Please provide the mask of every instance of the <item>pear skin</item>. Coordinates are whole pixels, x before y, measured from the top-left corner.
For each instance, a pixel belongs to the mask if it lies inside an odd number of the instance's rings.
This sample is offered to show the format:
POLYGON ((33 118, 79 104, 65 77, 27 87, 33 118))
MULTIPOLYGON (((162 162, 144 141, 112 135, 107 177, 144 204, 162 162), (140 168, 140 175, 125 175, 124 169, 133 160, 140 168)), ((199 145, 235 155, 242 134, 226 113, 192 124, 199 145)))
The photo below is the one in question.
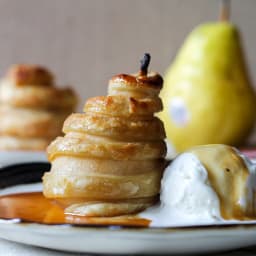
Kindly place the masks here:
POLYGON ((230 23, 226 22, 204 24, 195 29, 188 37, 173 63, 167 71, 165 78, 165 84, 161 95, 164 106, 164 111, 160 113, 160 117, 164 122, 168 140, 173 144, 178 153, 196 145, 211 144, 215 144, 219 143, 237 146, 243 143, 250 133, 254 125, 255 119, 256 101, 256 97, 250 81, 243 54, 238 31, 236 27, 230 23))

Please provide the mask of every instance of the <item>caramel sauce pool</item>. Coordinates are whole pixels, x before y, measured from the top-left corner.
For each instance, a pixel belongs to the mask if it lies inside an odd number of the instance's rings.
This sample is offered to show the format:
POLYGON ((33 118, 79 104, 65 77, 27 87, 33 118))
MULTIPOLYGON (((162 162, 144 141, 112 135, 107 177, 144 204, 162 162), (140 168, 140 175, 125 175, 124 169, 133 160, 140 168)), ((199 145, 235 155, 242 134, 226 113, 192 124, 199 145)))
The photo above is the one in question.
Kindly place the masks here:
POLYGON ((207 170, 210 183, 212 187, 217 194, 220 201, 220 206, 221 216, 226 220, 236 219, 239 220, 247 220, 255 217, 255 210, 253 204, 249 207, 244 208, 239 202, 241 197, 247 198, 246 191, 246 186, 249 173, 248 169, 242 157, 238 155, 236 151, 232 147, 223 145, 215 145, 214 147, 207 145, 203 146, 197 147, 190 151, 195 154, 207 170))
POLYGON ((54 200, 45 198, 42 192, 32 192, 30 193, 22 193, 7 195, 0 196, 0 218, 5 219, 18 219, 22 221, 29 222, 33 222, 43 224, 63 224, 86 225, 113 225, 134 226, 147 227, 151 221, 137 217, 135 215, 112 217, 88 217, 66 214, 64 212, 64 208, 55 201, 54 200))

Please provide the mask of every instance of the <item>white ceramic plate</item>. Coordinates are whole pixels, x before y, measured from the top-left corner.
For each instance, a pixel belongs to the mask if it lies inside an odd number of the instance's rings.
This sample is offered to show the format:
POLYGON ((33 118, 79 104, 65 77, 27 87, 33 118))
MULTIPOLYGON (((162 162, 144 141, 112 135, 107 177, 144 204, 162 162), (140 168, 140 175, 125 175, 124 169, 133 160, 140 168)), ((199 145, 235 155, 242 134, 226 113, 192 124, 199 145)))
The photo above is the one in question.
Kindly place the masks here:
MULTIPOLYGON (((256 245, 256 224, 230 225, 209 226, 178 228, 125 228, 116 226, 104 227, 87 227, 64 225, 43 225, 26 223, 4 220, 0 220, 0 237, 8 240, 41 247, 66 251, 94 253, 121 254, 163 254, 171 253, 175 254, 182 253, 199 253, 223 251, 249 246, 256 245)), ((5 189, 1 191, 1 194, 29 191, 36 191, 41 190, 41 184, 31 185, 23 185, 5 189)))

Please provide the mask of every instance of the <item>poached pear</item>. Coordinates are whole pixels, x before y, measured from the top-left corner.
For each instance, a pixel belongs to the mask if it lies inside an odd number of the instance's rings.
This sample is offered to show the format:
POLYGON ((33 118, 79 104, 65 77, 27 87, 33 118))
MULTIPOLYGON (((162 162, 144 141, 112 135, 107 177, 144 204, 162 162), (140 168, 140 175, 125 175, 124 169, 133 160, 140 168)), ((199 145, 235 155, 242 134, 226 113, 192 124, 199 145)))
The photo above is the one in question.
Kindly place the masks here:
POLYGON ((164 122, 168 140, 173 144, 177 152, 183 151, 188 148, 195 145, 210 144, 219 143, 237 146, 244 142, 254 126, 256 105, 256 97, 250 82, 244 59, 238 31, 236 27, 228 22, 219 22, 200 25, 188 37, 173 63, 167 71, 165 78, 165 84, 161 95, 164 106, 164 111, 159 115, 164 122))

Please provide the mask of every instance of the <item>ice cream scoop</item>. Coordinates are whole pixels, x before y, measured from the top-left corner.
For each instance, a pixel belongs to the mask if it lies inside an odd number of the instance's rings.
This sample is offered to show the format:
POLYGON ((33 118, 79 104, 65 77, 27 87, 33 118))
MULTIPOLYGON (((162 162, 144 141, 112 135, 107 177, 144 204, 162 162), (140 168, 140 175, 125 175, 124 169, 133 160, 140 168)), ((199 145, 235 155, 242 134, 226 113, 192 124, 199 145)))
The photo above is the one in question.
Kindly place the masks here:
POLYGON ((152 220, 152 225, 159 226, 173 225, 202 224, 227 221, 256 219, 256 166, 247 158, 241 155, 241 153, 232 147, 224 145, 207 145, 196 147, 179 155, 166 169, 163 176, 161 184, 161 189, 160 204, 140 214, 141 216, 152 220))

